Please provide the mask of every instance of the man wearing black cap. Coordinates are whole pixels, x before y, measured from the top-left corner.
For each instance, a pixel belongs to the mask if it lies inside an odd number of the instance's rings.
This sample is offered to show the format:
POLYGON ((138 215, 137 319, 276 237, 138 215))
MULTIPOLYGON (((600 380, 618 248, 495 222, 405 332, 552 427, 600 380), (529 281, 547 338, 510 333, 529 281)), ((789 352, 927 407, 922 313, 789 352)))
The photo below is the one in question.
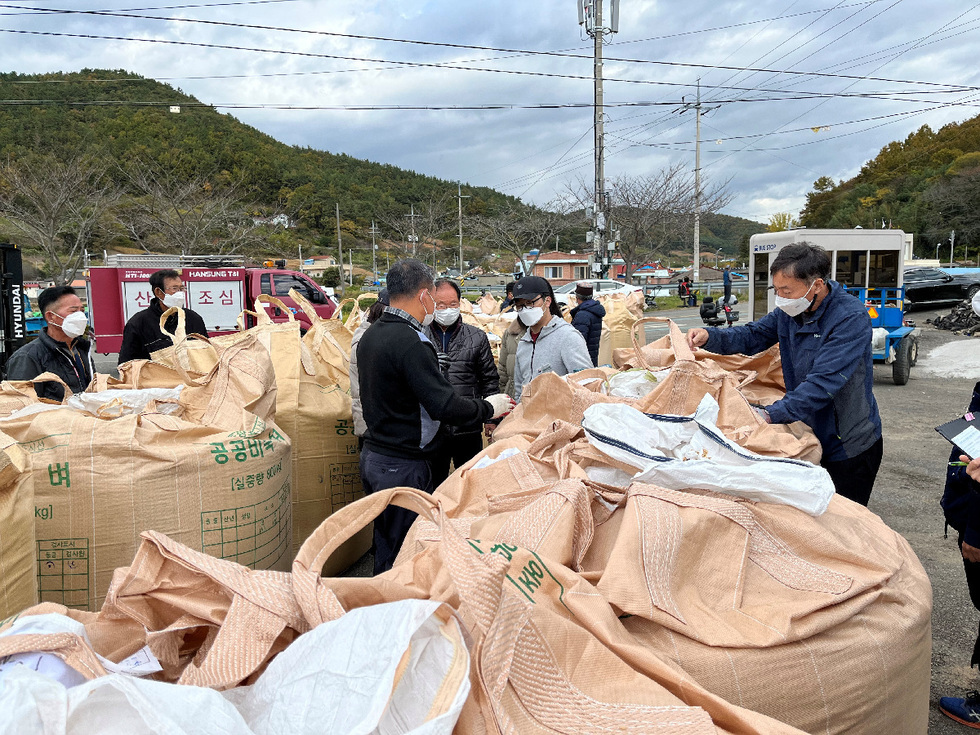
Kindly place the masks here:
POLYGON ((582 335, 564 320, 550 284, 546 279, 535 276, 527 276, 517 281, 514 290, 514 302, 520 321, 528 328, 518 343, 514 373, 514 398, 519 399, 524 387, 538 375, 547 372, 553 372, 561 376, 594 367, 582 335))
POLYGON ((598 365, 598 356, 602 325, 602 321, 606 313, 604 307, 593 298, 594 286, 589 282, 580 282, 576 285, 575 296, 579 303, 571 312, 572 324, 584 337, 593 365, 598 365))

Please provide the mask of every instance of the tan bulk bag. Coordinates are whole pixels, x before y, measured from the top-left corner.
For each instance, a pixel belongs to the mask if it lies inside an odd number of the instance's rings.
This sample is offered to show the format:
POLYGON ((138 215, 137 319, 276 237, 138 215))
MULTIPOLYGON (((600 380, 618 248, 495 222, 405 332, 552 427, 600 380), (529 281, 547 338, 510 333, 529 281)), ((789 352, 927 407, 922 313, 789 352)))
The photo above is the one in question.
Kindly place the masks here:
POLYGON ((203 374, 208 373, 218 359, 218 354, 212 342, 203 335, 187 335, 186 330, 186 320, 185 311, 179 307, 169 307, 161 316, 159 324, 161 332, 172 340, 172 345, 150 353, 150 360, 175 369, 179 367, 188 373, 203 374), (166 329, 166 322, 175 312, 177 316, 177 324, 173 334, 166 329))
POLYGON ((169 407, 152 403, 138 413, 120 415, 109 390, 88 399, 106 398, 105 408, 97 415, 83 410, 39 403, 0 420, 0 429, 29 448, 35 488, 35 529, 40 600, 95 610, 105 595, 113 569, 129 563, 143 530, 159 530, 196 549, 260 569, 287 568, 291 558, 290 457, 289 439, 273 424, 238 406, 236 426, 227 426, 228 394, 212 394, 211 401, 192 412, 179 405, 169 407), (157 411, 176 409, 172 416, 157 411))
POLYGON ((610 329, 610 350, 632 347, 632 328, 634 323, 642 317, 642 294, 640 306, 636 306, 635 299, 630 298, 631 294, 613 294, 608 296, 601 296, 599 300, 605 309, 606 313, 602 323, 610 329))
MULTIPOLYGON (((311 326, 303 338, 303 344, 311 358, 310 366, 304 361, 300 375, 297 411, 286 423, 293 430, 299 450, 293 464, 294 552, 326 517, 364 494, 360 478, 358 442, 353 430, 349 369, 352 334, 337 320, 320 318, 311 304, 294 289, 289 294, 310 319, 311 326)), ((328 573, 339 573, 354 563, 370 548, 373 539, 369 528, 364 530, 342 548, 332 561, 328 573)))
MULTIPOLYGON (((518 436, 493 445, 451 475, 432 496, 448 514, 447 526, 485 546, 517 545, 537 554, 550 568, 552 560, 579 572, 616 611, 637 645, 676 667, 690 680, 730 702, 812 733, 925 733, 929 708, 931 592, 928 577, 907 542, 868 510, 844 498, 834 496, 827 511, 817 518, 785 505, 747 501, 700 490, 675 491, 637 482, 628 487, 607 486, 589 479, 589 468, 617 466, 583 439, 581 428, 557 421, 532 444, 518 436), (582 482, 589 492, 573 489, 582 482)), ((419 519, 410 531, 392 573, 421 553, 444 533, 429 519, 419 519)), ((530 580, 535 595, 547 580, 530 580)), ((519 588, 527 578, 511 573, 519 588)))
POLYGON ((35 515, 43 517, 49 513, 47 508, 35 508, 32 473, 29 455, 15 440, 4 434, 0 434, 0 619, 5 618, 37 602, 37 552, 34 533, 35 515))
POLYGON ((394 599, 421 598, 446 602, 455 608, 472 641, 470 663, 471 692, 455 731, 463 733, 588 733, 599 732, 800 735, 800 731, 734 705, 705 690, 653 650, 639 646, 592 584, 553 556, 520 546, 513 533, 530 541, 546 536, 551 550, 572 549, 578 535, 587 540, 592 520, 580 511, 588 506, 588 491, 581 481, 571 480, 537 497, 499 487, 509 513, 477 519, 450 519, 431 496, 415 489, 399 488, 375 493, 333 514, 310 538, 297 555, 292 576, 295 597, 311 627, 331 618, 337 602, 344 610, 394 599), (417 512, 430 532, 416 553, 402 557, 392 570, 375 578, 323 579, 319 569, 344 539, 369 524, 390 503, 417 512))
POLYGON ((489 316, 495 315, 500 312, 500 303, 488 290, 480 298, 477 303, 480 308, 482 313, 489 316))

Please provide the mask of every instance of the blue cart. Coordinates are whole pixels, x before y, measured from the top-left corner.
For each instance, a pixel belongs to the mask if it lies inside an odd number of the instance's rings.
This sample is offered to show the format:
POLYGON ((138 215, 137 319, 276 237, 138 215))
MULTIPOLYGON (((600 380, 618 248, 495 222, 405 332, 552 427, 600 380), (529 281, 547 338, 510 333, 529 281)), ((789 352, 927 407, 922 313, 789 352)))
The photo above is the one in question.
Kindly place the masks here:
POLYGON ((895 385, 906 385, 909 379, 911 368, 916 364, 918 353, 918 338, 919 330, 905 319, 904 310, 904 287, 865 288, 844 286, 844 290, 858 298, 866 305, 874 331, 872 356, 875 362, 892 365, 892 375, 895 385))

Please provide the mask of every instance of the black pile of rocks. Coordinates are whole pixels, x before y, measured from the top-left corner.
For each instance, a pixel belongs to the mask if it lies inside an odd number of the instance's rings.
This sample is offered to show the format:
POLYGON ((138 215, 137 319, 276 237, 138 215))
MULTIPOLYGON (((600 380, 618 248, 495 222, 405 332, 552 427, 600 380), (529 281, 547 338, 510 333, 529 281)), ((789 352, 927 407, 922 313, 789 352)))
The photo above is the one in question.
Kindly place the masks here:
POLYGON ((966 300, 954 307, 949 315, 938 317, 930 323, 937 328, 968 336, 980 335, 980 317, 975 314, 971 301, 966 300))

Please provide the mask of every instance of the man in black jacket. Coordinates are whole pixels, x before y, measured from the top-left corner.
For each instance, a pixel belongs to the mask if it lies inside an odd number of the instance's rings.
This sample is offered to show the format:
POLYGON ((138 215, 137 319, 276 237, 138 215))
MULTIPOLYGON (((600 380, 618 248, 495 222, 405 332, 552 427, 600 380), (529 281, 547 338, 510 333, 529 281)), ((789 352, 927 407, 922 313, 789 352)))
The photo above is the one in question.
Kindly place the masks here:
POLYGON ((588 351, 594 365, 598 365, 598 357, 601 334, 602 321, 606 313, 604 307, 593 298, 593 287, 591 283, 585 282, 579 282, 576 287, 575 296, 579 303, 571 312, 572 324, 584 337, 587 345, 588 351))
MULTIPOLYGON (((357 347, 358 381, 366 430, 360 460, 361 481, 366 494, 401 486, 413 487, 429 492, 433 490, 430 460, 438 445, 436 439, 441 423, 459 426, 482 424, 511 410, 512 402, 506 395, 496 394, 487 399, 460 397, 440 370, 435 348, 423 330, 433 319, 436 308, 432 270, 416 259, 403 259, 393 265, 386 277, 390 303, 379 318, 364 333, 357 347)), ((390 569, 416 513, 391 505, 374 521, 375 574, 390 569)))
MULTIPOLYGON (((64 381, 72 393, 82 392, 87 388, 95 372, 91 354, 91 343, 82 336, 88 324, 81 301, 70 285, 44 289, 37 298, 37 305, 47 324, 38 338, 13 353, 6 366, 6 376, 8 380, 31 380, 46 372, 54 373, 64 381)), ((52 381, 36 385, 37 396, 60 401, 64 399, 65 389, 59 384, 52 381)))
MULTIPOLYGON (((947 524, 956 530, 959 549, 963 561, 970 597, 974 607, 980 612, 980 458, 971 460, 955 445, 950 454, 944 493, 941 503, 947 524)), ((940 697, 939 710, 958 722, 975 727, 980 726, 980 694, 972 690, 965 698, 955 697, 940 697)), ((975 387, 968 411, 972 413, 980 412, 980 381, 975 387)), ((979 632, 972 651, 971 666, 980 666, 980 634, 979 632)))
MULTIPOLYGON (((187 308, 184 288, 180 275, 176 270, 164 269, 152 274, 149 281, 154 298, 147 309, 142 310, 131 317, 125 326, 118 360, 119 364, 138 359, 150 359, 151 353, 172 345, 172 339, 160 330, 160 320, 165 310, 171 307, 179 307, 184 309, 186 334, 208 335, 203 318, 195 312, 187 308)), ((178 318, 175 313, 167 318, 166 327, 171 334, 176 330, 178 318)))
MULTIPOLYGON (((444 373, 459 396, 474 398, 486 398, 499 392, 499 375, 486 333, 476 327, 463 323, 460 311, 461 291, 457 283, 448 279, 440 279, 435 282, 434 292, 436 304, 434 323, 425 328, 425 334, 435 346, 441 363, 445 363, 444 373)), ((440 445, 432 460, 433 486, 438 487, 448 476, 451 462, 457 469, 483 449, 483 423, 475 422, 461 426, 444 426, 440 434, 440 445)))

